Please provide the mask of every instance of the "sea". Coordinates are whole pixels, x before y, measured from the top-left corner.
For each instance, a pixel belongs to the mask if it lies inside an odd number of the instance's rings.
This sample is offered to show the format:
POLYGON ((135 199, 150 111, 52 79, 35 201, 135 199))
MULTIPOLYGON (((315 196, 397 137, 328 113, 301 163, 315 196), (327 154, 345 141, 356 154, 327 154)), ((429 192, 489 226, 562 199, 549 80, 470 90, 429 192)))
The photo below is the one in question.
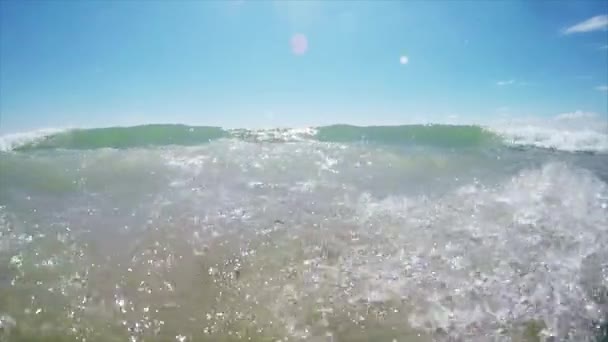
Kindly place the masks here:
POLYGON ((341 125, 300 128, 246 129, 159 124, 124 127, 46 130, 0 136, 0 341, 311 341, 315 342, 372 341, 606 341, 608 312, 608 119, 581 115, 566 115, 556 118, 490 125, 414 124, 395 126, 363 126, 341 125))

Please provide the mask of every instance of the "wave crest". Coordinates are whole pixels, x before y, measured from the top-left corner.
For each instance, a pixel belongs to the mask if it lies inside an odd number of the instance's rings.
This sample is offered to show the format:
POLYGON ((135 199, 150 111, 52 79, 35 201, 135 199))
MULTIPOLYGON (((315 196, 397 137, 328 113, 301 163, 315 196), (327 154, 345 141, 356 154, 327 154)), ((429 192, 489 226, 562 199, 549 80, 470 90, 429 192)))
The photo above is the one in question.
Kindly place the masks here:
MULTIPOLYGON (((569 119, 567 123, 560 126, 545 125, 541 123, 493 126, 430 124, 418 124, 395 126, 368 126, 334 125, 318 127, 261 129, 256 130, 242 129, 227 130, 219 127, 179 125, 175 124, 64 130, 49 129, 23 133, 0 136, 0 151, 23 151, 45 149, 84 149, 113 148, 117 149, 173 145, 184 146, 201 145, 217 139, 226 138, 251 142, 274 143, 306 141, 314 141, 348 143, 366 143, 396 145, 419 145, 449 148, 494 147, 502 145, 512 147, 530 147, 573 152, 586 152, 603 153, 608 152, 608 133, 588 126, 581 128, 572 126, 569 119)), ((564 120, 557 120, 561 125, 564 120)))

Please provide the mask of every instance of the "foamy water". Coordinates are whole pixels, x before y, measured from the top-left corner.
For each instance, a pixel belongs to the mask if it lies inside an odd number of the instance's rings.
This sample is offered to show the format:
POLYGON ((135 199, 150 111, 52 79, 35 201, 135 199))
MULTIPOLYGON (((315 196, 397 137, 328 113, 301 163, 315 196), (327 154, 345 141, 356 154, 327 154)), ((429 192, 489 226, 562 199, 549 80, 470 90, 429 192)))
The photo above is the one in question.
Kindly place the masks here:
POLYGON ((23 145, 41 140, 48 136, 63 131, 59 129, 42 129, 36 131, 17 133, 13 133, 0 136, 0 151, 10 151, 23 145))
MULTIPOLYGON (((342 142, 313 140, 317 130, 238 131, 207 143, 188 146, 165 145, 122 148, 49 148, 58 144, 98 146, 100 141, 71 136, 47 143, 47 149, 15 149, 0 153, 0 340, 152 341, 248 340, 321 341, 595 341, 608 316, 608 155, 565 152, 589 149, 590 144, 556 139, 578 147, 561 151, 531 148, 523 150, 488 142, 484 133, 469 129, 450 134, 458 148, 428 140, 426 128, 405 129, 408 139, 378 142, 374 131, 363 131, 367 140, 342 142)), ((324 138, 355 140, 349 136, 326 130, 324 138)), ((125 144, 123 136, 112 132, 114 141, 125 144)))

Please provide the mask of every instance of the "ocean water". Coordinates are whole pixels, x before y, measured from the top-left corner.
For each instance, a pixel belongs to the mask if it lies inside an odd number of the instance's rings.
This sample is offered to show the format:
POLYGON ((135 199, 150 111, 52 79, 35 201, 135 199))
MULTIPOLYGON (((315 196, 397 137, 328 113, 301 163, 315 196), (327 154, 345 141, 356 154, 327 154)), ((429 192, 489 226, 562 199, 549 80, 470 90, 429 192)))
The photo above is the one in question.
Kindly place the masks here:
POLYGON ((550 124, 514 123, 493 127, 444 125, 423 125, 360 127, 341 125, 301 129, 244 130, 168 125, 45 131, 0 136, 0 341, 523 341, 599 341, 605 333, 608 308, 608 136, 605 124, 578 124, 580 118, 565 117, 550 124))

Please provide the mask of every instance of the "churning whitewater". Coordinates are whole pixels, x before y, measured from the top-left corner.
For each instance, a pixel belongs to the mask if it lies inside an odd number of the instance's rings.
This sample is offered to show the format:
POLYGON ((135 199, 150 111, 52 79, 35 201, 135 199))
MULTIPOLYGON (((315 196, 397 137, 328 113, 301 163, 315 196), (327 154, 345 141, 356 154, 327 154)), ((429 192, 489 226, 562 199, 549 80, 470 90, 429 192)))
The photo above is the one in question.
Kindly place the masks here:
POLYGON ((605 334, 608 303, 608 139, 605 130, 566 127, 534 128, 428 125, 362 127, 341 125, 303 129, 241 130, 175 125, 148 126, 50 131, 0 137, 0 341, 540 341, 597 341, 605 334))

